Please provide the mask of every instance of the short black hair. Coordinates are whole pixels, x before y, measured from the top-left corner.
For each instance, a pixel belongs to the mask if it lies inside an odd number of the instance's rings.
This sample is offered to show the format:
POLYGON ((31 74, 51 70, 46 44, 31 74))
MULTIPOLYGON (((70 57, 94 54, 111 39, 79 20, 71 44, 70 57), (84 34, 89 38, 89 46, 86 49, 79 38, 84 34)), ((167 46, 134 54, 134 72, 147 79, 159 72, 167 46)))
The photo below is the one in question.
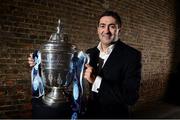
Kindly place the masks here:
POLYGON ((121 18, 117 12, 111 11, 106 11, 102 13, 99 17, 98 21, 98 25, 99 25, 100 19, 105 16, 109 16, 113 17, 116 21, 119 27, 121 27, 122 23, 121 18))

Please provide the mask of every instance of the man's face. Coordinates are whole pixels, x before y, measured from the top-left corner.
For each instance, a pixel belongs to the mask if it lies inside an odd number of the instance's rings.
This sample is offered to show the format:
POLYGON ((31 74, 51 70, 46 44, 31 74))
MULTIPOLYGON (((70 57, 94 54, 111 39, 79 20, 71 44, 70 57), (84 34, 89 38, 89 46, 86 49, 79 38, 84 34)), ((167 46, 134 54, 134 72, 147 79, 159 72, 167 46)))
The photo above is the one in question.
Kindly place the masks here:
POLYGON ((113 42, 118 40, 118 36, 120 31, 120 27, 119 29, 117 22, 116 24, 116 21, 113 17, 109 16, 105 16, 101 18, 99 22, 98 28, 97 30, 99 38, 102 43, 102 44, 107 46, 111 44, 113 42))

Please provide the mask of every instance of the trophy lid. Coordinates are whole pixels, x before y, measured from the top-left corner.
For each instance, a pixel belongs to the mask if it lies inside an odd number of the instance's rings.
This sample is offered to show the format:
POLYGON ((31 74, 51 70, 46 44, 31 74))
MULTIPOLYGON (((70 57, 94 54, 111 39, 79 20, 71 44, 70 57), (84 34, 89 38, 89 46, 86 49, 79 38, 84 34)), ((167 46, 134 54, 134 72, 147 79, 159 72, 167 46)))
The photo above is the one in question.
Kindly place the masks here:
POLYGON ((69 43, 67 34, 64 33, 63 26, 61 21, 59 18, 58 23, 56 28, 56 32, 52 33, 48 41, 44 43, 41 47, 41 51, 43 52, 43 51, 47 52, 48 51, 66 51, 66 53, 71 53, 73 52, 71 43, 69 43))
POLYGON ((64 32, 62 24, 60 18, 58 21, 58 26, 56 27, 57 29, 58 30, 54 33, 52 33, 49 39, 49 42, 67 42, 68 38, 67 40, 67 35, 64 34, 64 32))

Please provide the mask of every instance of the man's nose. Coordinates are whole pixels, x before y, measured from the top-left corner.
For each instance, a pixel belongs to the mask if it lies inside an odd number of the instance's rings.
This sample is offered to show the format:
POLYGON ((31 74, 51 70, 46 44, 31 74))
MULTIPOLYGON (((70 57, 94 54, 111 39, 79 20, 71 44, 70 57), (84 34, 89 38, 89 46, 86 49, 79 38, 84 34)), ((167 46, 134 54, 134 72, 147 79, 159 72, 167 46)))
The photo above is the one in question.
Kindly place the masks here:
POLYGON ((110 30, 108 26, 104 28, 106 29, 105 30, 104 29, 105 33, 110 33, 110 30))

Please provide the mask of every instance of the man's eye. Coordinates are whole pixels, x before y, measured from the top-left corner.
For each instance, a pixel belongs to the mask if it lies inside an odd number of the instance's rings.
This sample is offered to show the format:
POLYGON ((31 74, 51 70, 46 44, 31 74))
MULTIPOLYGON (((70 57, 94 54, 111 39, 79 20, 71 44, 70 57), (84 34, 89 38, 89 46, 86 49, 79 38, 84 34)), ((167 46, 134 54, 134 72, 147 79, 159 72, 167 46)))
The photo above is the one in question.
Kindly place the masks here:
POLYGON ((116 27, 113 25, 110 26, 111 29, 115 29, 116 27))
POLYGON ((104 25, 99 25, 99 28, 104 28, 106 26, 104 25))

